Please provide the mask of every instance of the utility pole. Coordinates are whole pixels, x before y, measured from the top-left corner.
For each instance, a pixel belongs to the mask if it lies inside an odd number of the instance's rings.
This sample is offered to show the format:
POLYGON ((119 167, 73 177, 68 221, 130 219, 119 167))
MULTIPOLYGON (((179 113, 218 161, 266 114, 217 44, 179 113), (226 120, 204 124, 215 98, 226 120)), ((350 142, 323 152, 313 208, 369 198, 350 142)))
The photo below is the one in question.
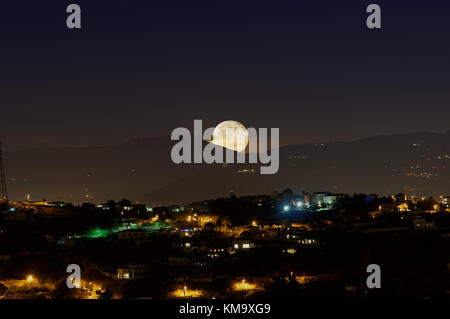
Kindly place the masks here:
POLYGON ((4 170, 2 152, 2 148, 1 139, 0 142, 0 200, 8 201, 8 194, 7 190, 6 181, 4 170))

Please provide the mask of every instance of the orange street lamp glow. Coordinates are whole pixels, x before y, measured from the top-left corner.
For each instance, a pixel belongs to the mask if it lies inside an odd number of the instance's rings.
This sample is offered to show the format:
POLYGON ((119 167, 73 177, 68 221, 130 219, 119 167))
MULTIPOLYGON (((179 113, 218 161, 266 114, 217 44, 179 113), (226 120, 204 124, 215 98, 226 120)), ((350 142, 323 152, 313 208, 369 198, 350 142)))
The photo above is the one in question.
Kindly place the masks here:
POLYGON ((246 281, 244 278, 242 281, 234 283, 232 289, 235 291, 244 291, 258 289, 258 285, 246 282, 246 281))
POLYGON ((187 286, 183 286, 185 287, 175 290, 172 294, 172 296, 176 298, 198 298, 202 296, 203 295, 203 291, 199 290, 189 290, 187 286))

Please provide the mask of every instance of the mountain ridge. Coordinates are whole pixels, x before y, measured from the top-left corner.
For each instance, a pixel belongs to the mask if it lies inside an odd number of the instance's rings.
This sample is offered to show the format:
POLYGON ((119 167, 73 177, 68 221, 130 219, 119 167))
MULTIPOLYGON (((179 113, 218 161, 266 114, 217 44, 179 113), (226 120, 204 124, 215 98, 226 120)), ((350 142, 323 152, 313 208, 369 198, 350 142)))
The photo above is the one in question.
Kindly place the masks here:
POLYGON ((86 201, 98 202, 125 197, 153 204, 175 203, 229 195, 230 191, 239 194, 269 192, 287 187, 310 191, 321 189, 337 192, 369 192, 382 193, 399 192, 405 187, 423 189, 424 194, 450 193, 449 185, 450 149, 450 130, 444 133, 422 132, 382 135, 357 139, 353 141, 293 144, 280 147, 280 172, 273 176, 259 176, 259 165, 241 164, 229 165, 225 168, 217 164, 173 164, 170 157, 171 148, 176 142, 167 137, 136 138, 114 145, 90 147, 62 147, 5 152, 5 164, 11 199, 21 200, 29 193, 36 200, 46 199, 71 201, 75 203, 86 201), (237 173, 244 168, 254 169, 254 173, 237 173))

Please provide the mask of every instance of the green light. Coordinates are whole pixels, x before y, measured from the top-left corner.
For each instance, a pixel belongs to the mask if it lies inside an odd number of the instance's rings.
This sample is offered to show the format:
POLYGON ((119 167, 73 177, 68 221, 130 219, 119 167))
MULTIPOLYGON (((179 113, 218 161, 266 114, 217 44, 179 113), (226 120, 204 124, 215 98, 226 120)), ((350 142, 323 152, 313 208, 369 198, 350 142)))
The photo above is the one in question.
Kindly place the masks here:
POLYGON ((88 231, 84 236, 90 238, 103 238, 107 237, 110 233, 112 231, 105 229, 96 228, 88 231))
POLYGON ((110 229, 94 228, 91 229, 80 237, 84 237, 93 239, 98 238, 105 238, 112 234, 131 229, 139 229, 144 230, 148 232, 152 232, 172 227, 171 223, 162 223, 158 221, 154 223, 147 223, 140 225, 133 223, 128 224, 130 225, 123 225, 114 227, 110 229))

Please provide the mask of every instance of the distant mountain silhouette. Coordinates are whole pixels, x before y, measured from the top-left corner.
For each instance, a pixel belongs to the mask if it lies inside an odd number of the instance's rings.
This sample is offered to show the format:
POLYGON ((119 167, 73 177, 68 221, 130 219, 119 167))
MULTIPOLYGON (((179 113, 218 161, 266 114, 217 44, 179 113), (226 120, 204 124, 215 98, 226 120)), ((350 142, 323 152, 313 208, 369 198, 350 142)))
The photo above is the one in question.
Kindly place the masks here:
POLYGON ((23 199, 27 193, 31 194, 33 200, 40 200, 44 197, 48 200, 63 200, 72 201, 77 203, 90 200, 97 202, 109 199, 120 199, 124 197, 134 199, 145 191, 155 189, 186 175, 205 169, 205 167, 193 166, 178 166, 172 163, 170 155, 172 143, 168 137, 144 139, 134 139, 120 145, 100 147, 36 149, 8 153, 4 156, 11 199, 23 199))
POLYGON ((231 192, 240 195, 263 193, 267 194, 274 190, 290 188, 297 192, 326 190, 339 193, 352 193, 356 192, 389 194, 407 191, 412 194, 438 196, 442 194, 450 194, 450 134, 422 133, 371 137, 351 142, 316 143, 284 146, 280 150, 280 171, 274 175, 259 175, 259 165, 230 165, 177 180, 157 190, 144 195, 140 198, 145 201, 156 199, 166 202, 181 202, 226 196, 231 192), (237 173, 244 168, 253 168, 255 173, 237 173))
POLYGON ((170 157, 171 148, 174 144, 169 137, 145 139, 135 139, 119 145, 102 147, 35 149, 9 153, 5 155, 5 163, 11 199, 23 199, 29 192, 34 200, 65 200, 77 203, 90 200, 96 202, 114 199, 128 198, 132 200, 140 200, 150 204, 161 204, 178 203, 227 196, 232 192, 238 195, 265 193, 290 187, 294 192, 325 190, 336 192, 392 193, 403 192, 407 187, 412 195, 450 195, 450 131, 443 134, 425 132, 371 137, 349 142, 315 143, 285 146, 280 149, 280 171, 274 175, 259 175, 260 164, 229 164, 225 166, 220 164, 173 164, 170 157))

